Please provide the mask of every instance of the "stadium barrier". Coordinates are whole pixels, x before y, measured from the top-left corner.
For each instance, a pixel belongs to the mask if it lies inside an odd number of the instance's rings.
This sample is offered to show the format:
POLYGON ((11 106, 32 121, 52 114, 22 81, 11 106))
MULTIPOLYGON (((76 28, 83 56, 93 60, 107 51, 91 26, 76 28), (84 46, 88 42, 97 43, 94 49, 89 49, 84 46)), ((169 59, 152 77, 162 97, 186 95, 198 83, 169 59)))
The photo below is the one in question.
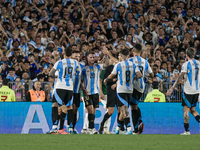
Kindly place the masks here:
MULTIPOLYGON (((45 133, 52 127, 51 114, 51 108, 52 102, 2 102, 0 105, 0 115, 1 113, 0 120, 1 120, 0 127, 0 134, 10 133, 15 134, 13 133, 22 134, 32 134, 30 133, 41 134, 45 133)), ((181 103, 148 103, 140 102, 139 106, 141 110, 144 124, 145 123, 144 134, 179 134, 184 131, 183 122, 183 112, 182 108, 181 103)), ((80 132, 83 126, 84 116, 85 112, 84 107, 82 101, 79 110, 76 128, 80 134, 80 132)), ((102 120, 105 113, 105 110, 102 103, 100 103, 100 107, 97 109, 95 123, 95 127, 98 131, 99 124, 102 120)), ((199 129, 199 125, 194 118, 190 114, 190 130, 192 134, 198 134, 200 133, 199 129)), ((111 132, 117 125, 117 111, 115 108, 115 111, 111 118, 111 128, 110 126, 111 132)), ((199 112, 199 103, 196 110, 199 112)), ((64 124, 67 125, 67 119, 64 124)))
MULTIPOLYGON (((16 95, 16 101, 26 101, 26 94, 28 90, 33 89, 33 87, 34 81, 30 80, 28 81, 30 82, 10 82, 10 83, 9 87, 15 91, 16 95), (24 88, 17 88, 17 84, 20 83, 22 84, 24 88)), ((175 88, 171 96, 170 97, 166 97, 166 101, 169 102, 180 102, 182 101, 183 85, 180 85, 176 88, 175 88)), ((151 86, 151 84, 146 84, 145 91, 143 95, 142 94, 141 102, 143 102, 147 94, 153 90, 151 86)), ((170 87, 173 83, 174 82, 163 82, 162 84, 163 87, 161 91, 165 94, 170 87)), ((48 88, 49 82, 41 82, 42 86, 42 90, 46 91, 45 92, 45 94, 49 94, 49 91, 53 91, 49 89, 48 88)), ((51 99, 47 98, 47 101, 51 101, 51 99)), ((50 95, 52 95, 51 93, 50 95)))

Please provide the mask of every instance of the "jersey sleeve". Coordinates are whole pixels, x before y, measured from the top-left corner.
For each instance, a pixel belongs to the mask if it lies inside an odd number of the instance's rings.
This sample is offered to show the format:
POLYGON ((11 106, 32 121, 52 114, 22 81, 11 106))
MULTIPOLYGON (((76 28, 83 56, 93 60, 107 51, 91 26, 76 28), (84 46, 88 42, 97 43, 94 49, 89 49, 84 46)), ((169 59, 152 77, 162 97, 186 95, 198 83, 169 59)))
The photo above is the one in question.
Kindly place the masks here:
POLYGON ((118 62, 114 67, 111 73, 112 74, 116 75, 117 73, 118 62))
POLYGON ((181 74, 182 72, 186 73, 187 71, 187 62, 183 64, 181 70, 181 74))
POLYGON ((54 64, 53 68, 56 70, 58 70, 57 66, 58 68, 58 62, 60 61, 58 61, 54 64))
POLYGON ((147 73, 149 73, 149 74, 153 72, 148 62, 146 61, 145 60, 147 73))

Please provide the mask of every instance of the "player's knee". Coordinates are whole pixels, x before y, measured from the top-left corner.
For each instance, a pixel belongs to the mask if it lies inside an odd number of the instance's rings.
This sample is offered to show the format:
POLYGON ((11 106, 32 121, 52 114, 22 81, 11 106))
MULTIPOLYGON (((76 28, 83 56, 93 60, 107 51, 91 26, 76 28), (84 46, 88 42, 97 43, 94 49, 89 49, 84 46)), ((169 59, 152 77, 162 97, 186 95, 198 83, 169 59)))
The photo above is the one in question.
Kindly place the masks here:
POLYGON ((88 106, 87 109, 89 114, 93 114, 93 109, 92 105, 88 106))
POLYGON ((114 113, 114 108, 109 108, 108 113, 110 116, 114 113))

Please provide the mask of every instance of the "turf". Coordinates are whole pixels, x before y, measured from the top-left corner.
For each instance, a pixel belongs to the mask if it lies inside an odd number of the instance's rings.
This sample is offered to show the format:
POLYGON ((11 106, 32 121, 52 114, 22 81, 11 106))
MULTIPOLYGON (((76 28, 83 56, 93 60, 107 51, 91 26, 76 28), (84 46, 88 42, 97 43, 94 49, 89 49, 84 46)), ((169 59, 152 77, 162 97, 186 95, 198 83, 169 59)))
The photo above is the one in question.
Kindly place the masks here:
POLYGON ((58 150, 62 149, 69 150, 82 150, 80 149, 88 150, 92 149, 97 150, 110 150, 108 149, 117 150, 133 150, 131 149, 140 150, 170 150, 188 150, 199 149, 199 143, 200 135, 180 136, 182 135, 53 135, 31 134, 24 135, 22 134, 0 134, 0 146, 1 150, 58 150))

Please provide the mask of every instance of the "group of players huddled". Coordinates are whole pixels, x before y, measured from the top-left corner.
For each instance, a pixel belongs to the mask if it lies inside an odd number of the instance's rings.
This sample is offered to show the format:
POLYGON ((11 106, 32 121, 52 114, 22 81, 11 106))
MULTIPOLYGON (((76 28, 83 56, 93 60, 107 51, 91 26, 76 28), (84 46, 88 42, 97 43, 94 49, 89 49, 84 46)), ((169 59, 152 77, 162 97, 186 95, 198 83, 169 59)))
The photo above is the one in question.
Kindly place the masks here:
MULTIPOLYGON (((140 109, 138 105, 145 88, 145 77, 151 78, 155 77, 148 62, 140 56, 142 51, 142 47, 140 44, 136 44, 133 49, 134 57, 130 57, 128 49, 122 49, 117 57, 112 56, 104 45, 103 51, 104 57, 100 62, 95 62, 95 53, 92 51, 87 52, 85 62, 80 62, 80 55, 78 51, 74 51, 69 47, 65 48, 65 54, 64 59, 56 62, 49 74, 53 77, 58 70, 58 74, 54 88, 53 96, 52 115, 53 128, 47 133, 52 134, 76 134, 75 126, 77 119, 77 111, 80 105, 81 97, 81 90, 83 91, 85 107, 88 115, 86 115, 89 123, 88 128, 83 128, 82 133, 89 134, 109 134, 112 132, 104 131, 104 125, 113 113, 116 105, 118 110, 118 124, 115 130, 115 134, 123 134, 127 135, 134 134, 142 134, 144 126, 141 115, 140 109), (99 91, 100 75, 102 68, 105 68, 104 81, 107 85, 107 111, 99 127, 99 132, 95 129, 94 124, 96 108, 99 108, 99 91), (67 120, 68 124, 67 131, 64 128, 64 124, 66 115, 67 113, 67 120), (132 121, 134 127, 134 131, 132 131, 130 121, 132 121), (129 104, 131 107, 131 113, 130 115, 128 110, 129 104), (60 122, 60 125, 58 129, 58 122, 60 122), (132 120, 129 119, 132 114, 132 120)), ((199 75, 200 62, 194 59, 195 53, 194 48, 188 48, 186 51, 188 61, 184 63, 180 76, 174 84, 168 91, 166 95, 170 95, 177 84, 181 81, 184 75, 184 96, 182 104, 184 108, 184 124, 185 130, 184 135, 190 134, 189 129, 189 121, 188 112, 191 112, 199 123, 200 119, 198 112, 194 110, 198 100, 200 84, 200 73, 199 75)))

